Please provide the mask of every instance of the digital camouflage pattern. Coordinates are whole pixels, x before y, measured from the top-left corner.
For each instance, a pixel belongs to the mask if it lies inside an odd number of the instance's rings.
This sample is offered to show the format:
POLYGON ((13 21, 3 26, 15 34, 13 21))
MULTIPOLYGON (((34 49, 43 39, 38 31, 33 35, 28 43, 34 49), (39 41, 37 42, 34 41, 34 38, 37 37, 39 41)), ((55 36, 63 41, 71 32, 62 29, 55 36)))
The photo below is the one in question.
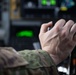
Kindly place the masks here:
POLYGON ((22 50, 17 52, 17 51, 10 47, 0 47, 0 75, 58 75, 58 73, 56 67, 54 63, 50 57, 48 53, 42 50, 22 50))

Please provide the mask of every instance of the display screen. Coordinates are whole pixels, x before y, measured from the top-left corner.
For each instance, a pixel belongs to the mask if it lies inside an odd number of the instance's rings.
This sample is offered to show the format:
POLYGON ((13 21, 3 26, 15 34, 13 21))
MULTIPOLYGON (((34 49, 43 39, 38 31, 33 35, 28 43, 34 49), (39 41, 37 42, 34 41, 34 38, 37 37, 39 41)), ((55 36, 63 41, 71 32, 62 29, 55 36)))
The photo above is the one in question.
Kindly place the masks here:
POLYGON ((38 37, 40 27, 36 27, 36 26, 33 27, 29 26, 31 27, 19 26, 11 26, 10 33, 11 31, 10 36, 13 37, 19 37, 20 38, 25 37, 30 38, 34 37, 38 37))
POLYGON ((22 3, 24 8, 40 8, 47 7, 47 6, 51 8, 52 6, 56 6, 57 4, 56 0, 23 0, 21 1, 22 3))
POLYGON ((73 0, 62 0, 60 4, 60 10, 65 11, 66 11, 71 8, 75 6, 76 4, 76 2, 73 0))
POLYGON ((71 19, 75 21, 76 19, 76 0, 60 0, 60 2, 58 2, 58 6, 59 10, 58 14, 58 18, 63 18, 69 20, 67 19, 71 19))
POLYGON ((75 9, 76 11, 76 0, 11 0, 12 4, 12 6, 10 3, 11 7, 11 12, 10 10, 11 14, 11 18, 20 19, 32 20, 30 21, 34 20, 44 21, 43 20, 45 21, 45 18, 47 22, 48 20, 49 22, 50 18, 54 18, 59 19, 59 17, 60 17, 64 18, 62 16, 63 14, 65 18, 65 15, 69 15, 68 16, 68 19, 71 19, 69 17, 71 16, 75 16, 76 12, 75 9))
POLYGON ((34 35, 32 30, 20 30, 22 31, 18 31, 16 34, 16 37, 33 37, 34 35))
POLYGON ((41 5, 46 6, 56 6, 57 2, 56 4, 56 0, 41 0, 41 5))
POLYGON ((72 7, 76 5, 76 0, 21 0, 21 1, 23 8, 45 8, 43 7, 47 8, 45 7, 49 8, 50 6, 50 8, 54 7, 54 8, 59 6, 61 9, 61 10, 65 11, 63 10, 67 10, 67 9, 72 7))
POLYGON ((64 14, 64 15, 69 14, 69 15, 75 15, 76 12, 75 9, 76 10, 76 0, 21 0, 21 2, 22 3, 21 6, 22 8, 21 8, 21 15, 22 15, 22 17, 26 17, 26 18, 29 17, 30 14, 30 17, 35 18, 35 17, 38 17, 39 18, 39 16, 41 16, 41 19, 44 16, 48 17, 49 16, 51 17, 53 15, 55 17, 55 14, 57 16, 58 14, 61 14, 61 15, 64 14), (57 10, 56 8, 58 8, 57 10), (56 9, 56 12, 55 9, 56 9), (26 15, 24 16, 24 15, 26 15), (31 11, 32 11, 32 12, 31 11), (47 15, 48 15, 48 16, 47 15))

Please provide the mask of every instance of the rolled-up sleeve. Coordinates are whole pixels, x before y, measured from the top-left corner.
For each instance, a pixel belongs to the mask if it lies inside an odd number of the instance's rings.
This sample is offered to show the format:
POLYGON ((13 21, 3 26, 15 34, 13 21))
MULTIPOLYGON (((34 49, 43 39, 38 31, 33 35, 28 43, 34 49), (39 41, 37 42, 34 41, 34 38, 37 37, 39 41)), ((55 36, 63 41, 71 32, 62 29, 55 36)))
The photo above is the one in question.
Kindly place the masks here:
MULTIPOLYGON (((42 50, 23 50, 25 51, 20 51, 19 54, 23 56, 22 57, 28 61, 29 62, 29 66, 28 64, 27 69, 28 69, 30 73, 35 73, 36 74, 37 73, 41 75, 58 75, 57 69, 53 61, 48 53, 42 50), (41 74, 38 72, 42 72, 42 74, 41 74)), ((34 74, 32 74, 32 75, 33 75, 34 74)))
POLYGON ((48 53, 42 50, 24 50, 18 51, 18 56, 17 53, 12 52, 12 48, 11 51, 9 50, 4 51, 7 52, 5 54, 7 57, 2 56, 4 53, 2 50, 2 54, 3 53, 1 56, 0 54, 0 75, 58 75, 57 69, 53 61, 48 53), (13 62, 12 60, 10 64, 10 61, 8 61, 12 59, 13 61, 14 57, 16 58, 13 62), (2 63, 3 69, 1 66, 2 63), (2 57, 4 58, 2 59, 1 57, 2 57), (7 64, 6 62, 7 60, 7 64), (9 58, 11 59, 8 59, 9 58))

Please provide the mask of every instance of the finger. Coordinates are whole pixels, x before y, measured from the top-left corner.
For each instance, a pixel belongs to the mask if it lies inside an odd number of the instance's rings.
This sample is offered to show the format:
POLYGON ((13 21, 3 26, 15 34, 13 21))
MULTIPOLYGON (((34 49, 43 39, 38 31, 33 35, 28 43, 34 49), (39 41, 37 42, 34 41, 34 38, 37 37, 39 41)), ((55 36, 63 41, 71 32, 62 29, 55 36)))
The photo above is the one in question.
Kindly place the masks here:
POLYGON ((73 39, 75 42, 76 44, 76 32, 73 38, 73 39))
POLYGON ((56 31, 60 31, 61 29, 64 25, 66 21, 63 19, 59 19, 61 20, 57 21, 54 27, 56 30, 56 31))
MULTIPOLYGON (((70 20, 65 24, 65 25, 63 29, 67 32, 65 33, 68 34, 71 28, 74 24, 74 21, 70 20)), ((74 27, 73 26, 73 28, 74 28, 74 27)))
POLYGON ((71 35, 74 35, 76 32, 76 23, 75 23, 70 30, 71 35))
POLYGON ((40 33, 45 33, 47 31, 48 27, 51 27, 53 23, 51 22, 53 21, 46 23, 42 24, 40 31, 40 33))
POLYGON ((70 31, 70 33, 72 37, 72 39, 73 37, 75 41, 76 37, 76 22, 72 27, 70 31))

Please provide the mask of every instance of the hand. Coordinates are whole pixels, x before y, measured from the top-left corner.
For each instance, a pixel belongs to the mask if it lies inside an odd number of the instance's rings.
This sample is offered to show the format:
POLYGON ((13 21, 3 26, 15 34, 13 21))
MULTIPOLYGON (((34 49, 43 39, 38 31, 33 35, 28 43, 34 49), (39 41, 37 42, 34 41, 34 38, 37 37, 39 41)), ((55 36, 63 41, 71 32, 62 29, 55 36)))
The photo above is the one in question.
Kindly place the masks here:
POLYGON ((58 64, 68 56, 72 51, 76 44, 76 33, 75 35, 76 31, 76 23, 73 22, 75 21, 70 20, 67 22, 63 19, 61 19, 55 23, 54 27, 52 27, 52 22, 42 24, 39 35, 39 39, 41 44, 42 50, 43 50, 49 53, 52 58, 57 66, 57 64, 58 64), (51 27, 51 30, 48 31, 48 29, 47 31, 48 27, 51 27))

